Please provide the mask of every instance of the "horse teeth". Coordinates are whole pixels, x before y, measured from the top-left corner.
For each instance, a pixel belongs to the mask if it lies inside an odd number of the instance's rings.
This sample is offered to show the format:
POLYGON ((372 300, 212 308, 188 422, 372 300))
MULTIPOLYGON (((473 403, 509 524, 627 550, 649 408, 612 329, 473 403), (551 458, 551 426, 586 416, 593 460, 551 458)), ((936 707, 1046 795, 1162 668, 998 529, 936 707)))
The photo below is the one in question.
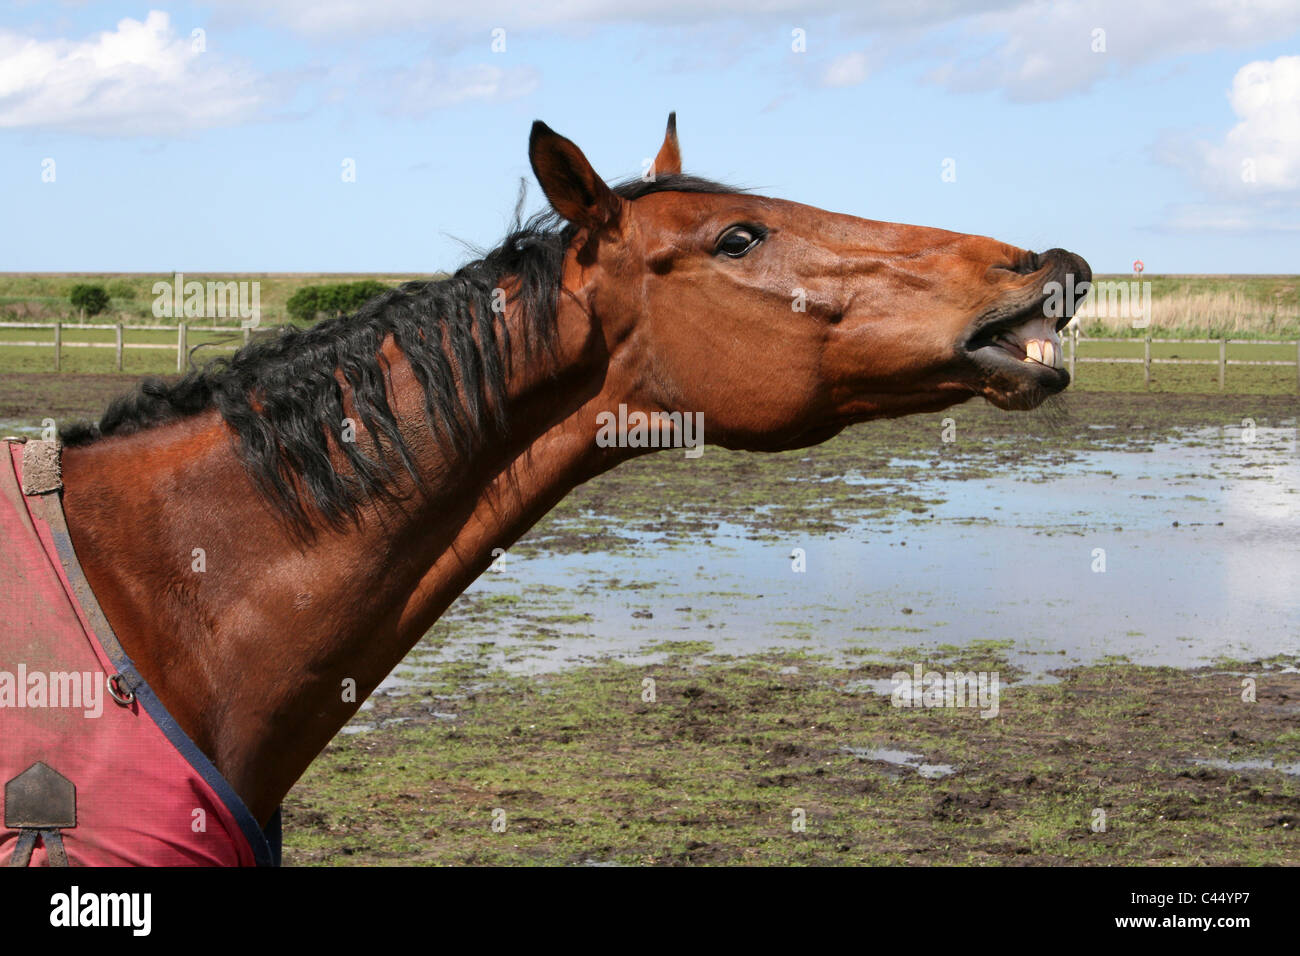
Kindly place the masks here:
POLYGON ((995 335, 995 339, 1004 343, 1015 351, 1023 354, 1022 361, 1031 361, 1055 368, 1062 368, 1064 364, 1063 347, 1052 322, 1046 318, 1037 318, 1026 321, 1012 329, 1001 330, 995 335))

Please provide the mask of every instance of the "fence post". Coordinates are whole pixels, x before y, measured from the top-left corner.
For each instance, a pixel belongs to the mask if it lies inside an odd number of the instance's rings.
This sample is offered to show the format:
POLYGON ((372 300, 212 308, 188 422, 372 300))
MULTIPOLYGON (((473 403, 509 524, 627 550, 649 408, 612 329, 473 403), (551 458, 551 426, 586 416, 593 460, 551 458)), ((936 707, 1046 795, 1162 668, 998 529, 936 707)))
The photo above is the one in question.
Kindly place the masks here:
POLYGON ((1219 389, 1223 390, 1225 386, 1226 360, 1226 347, 1227 341, 1226 338, 1219 341, 1219 389))
POLYGON ((249 343, 250 337, 250 329, 248 326, 244 326, 242 331, 243 339, 243 343, 246 347, 249 343))
POLYGON ((186 346, 186 325, 183 320, 178 323, 177 356, 177 373, 183 372, 184 362, 184 357, 186 346))
POLYGON ((1071 328, 1070 337, 1071 345, 1069 359, 1069 370, 1072 383, 1076 380, 1075 364, 1078 345, 1078 327, 1076 325, 1071 328))
POLYGON ((1151 333, 1148 331, 1144 339, 1144 381, 1146 388, 1150 389, 1151 379, 1151 333))
POLYGON ((116 325, 115 332, 116 360, 116 370, 120 372, 123 368, 123 324, 120 320, 116 325))
POLYGON ((62 320, 56 319, 54 327, 54 349, 55 353, 54 370, 57 372, 61 370, 62 320))

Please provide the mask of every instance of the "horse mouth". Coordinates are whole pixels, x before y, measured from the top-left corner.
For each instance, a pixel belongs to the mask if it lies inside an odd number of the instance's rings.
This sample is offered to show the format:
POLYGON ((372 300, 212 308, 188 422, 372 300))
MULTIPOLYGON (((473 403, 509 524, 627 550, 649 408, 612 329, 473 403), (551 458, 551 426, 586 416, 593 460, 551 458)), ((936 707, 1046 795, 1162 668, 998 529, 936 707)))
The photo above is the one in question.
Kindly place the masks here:
POLYGON ((991 317, 979 322, 960 347, 977 370, 976 391, 998 407, 1009 410, 1033 409, 1047 398, 1063 390, 1070 383, 1070 376, 1064 367, 1064 355, 1060 332, 1070 320, 1070 315, 1054 318, 1046 315, 1045 298, 1008 315, 991 317))

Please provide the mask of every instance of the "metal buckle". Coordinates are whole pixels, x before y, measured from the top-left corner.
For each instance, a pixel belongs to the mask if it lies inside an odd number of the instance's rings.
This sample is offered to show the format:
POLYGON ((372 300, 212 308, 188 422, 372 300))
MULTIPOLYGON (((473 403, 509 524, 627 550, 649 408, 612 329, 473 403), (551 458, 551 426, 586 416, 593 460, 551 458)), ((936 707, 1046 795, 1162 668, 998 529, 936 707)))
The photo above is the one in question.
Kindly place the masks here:
POLYGON ((135 693, 129 689, 119 690, 119 685, 123 678, 122 673, 116 673, 106 677, 106 682, 109 694, 120 705, 127 706, 135 701, 135 693))

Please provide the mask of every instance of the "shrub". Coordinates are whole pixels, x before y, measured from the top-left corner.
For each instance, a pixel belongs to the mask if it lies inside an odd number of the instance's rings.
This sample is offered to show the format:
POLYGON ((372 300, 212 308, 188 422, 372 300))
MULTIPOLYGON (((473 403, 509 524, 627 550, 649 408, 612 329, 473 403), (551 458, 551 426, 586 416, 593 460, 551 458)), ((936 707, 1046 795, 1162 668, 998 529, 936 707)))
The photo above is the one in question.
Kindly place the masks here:
POLYGON ((356 282, 303 287, 295 292, 286 302, 286 310, 293 319, 305 322, 315 321, 318 315, 324 314, 330 317, 340 316, 352 313, 373 297, 387 290, 388 286, 376 280, 363 280, 356 282))
POLYGON ((72 287, 70 294, 70 300, 74 309, 79 309, 86 317, 92 317, 104 311, 108 307, 110 297, 107 291, 101 286, 94 284, 77 284, 72 287))
POLYGON ((308 286, 298 289, 286 302, 286 309, 291 318, 305 322, 314 321, 319 308, 319 287, 308 286))

